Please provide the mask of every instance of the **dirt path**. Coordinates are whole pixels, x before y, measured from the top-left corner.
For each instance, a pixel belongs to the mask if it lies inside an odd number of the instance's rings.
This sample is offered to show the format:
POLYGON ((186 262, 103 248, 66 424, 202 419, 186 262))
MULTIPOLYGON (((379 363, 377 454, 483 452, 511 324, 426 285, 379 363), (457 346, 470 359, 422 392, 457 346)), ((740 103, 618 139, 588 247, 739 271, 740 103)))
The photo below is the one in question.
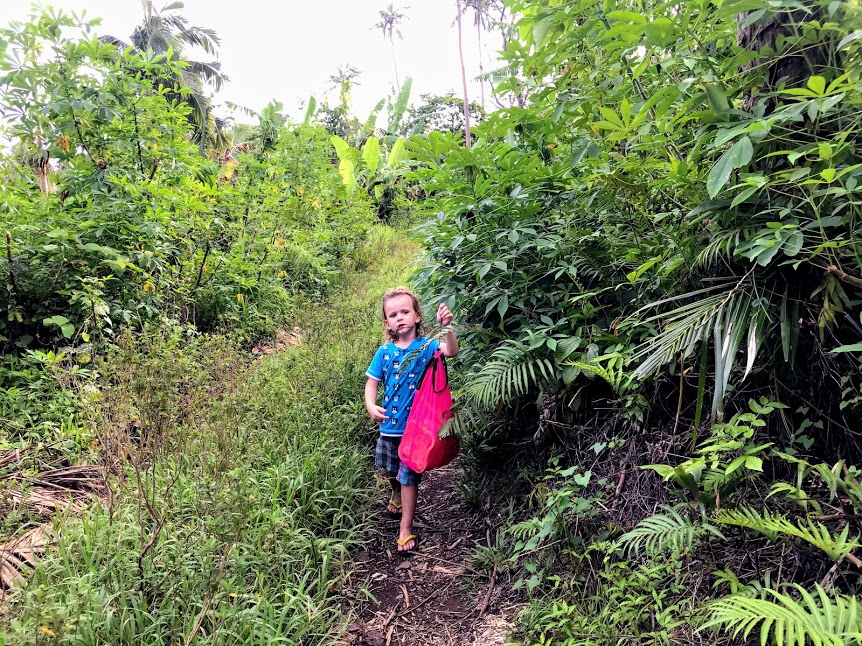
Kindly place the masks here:
MULTIPOLYGON (((457 466, 451 466, 428 473, 420 487, 416 529, 420 539, 419 552, 409 557, 398 554, 395 549, 398 521, 387 517, 381 504, 374 518, 378 529, 366 551, 356 555, 357 565, 350 581, 353 603, 347 610, 354 618, 343 644, 354 646, 461 646, 491 646, 504 644, 510 624, 502 617, 511 613, 497 607, 504 600, 503 589, 486 573, 475 571, 470 564, 470 552, 477 542, 484 542, 487 527, 483 518, 464 506, 455 484, 457 466)), ((381 500, 385 499, 385 490, 381 487, 381 500)))

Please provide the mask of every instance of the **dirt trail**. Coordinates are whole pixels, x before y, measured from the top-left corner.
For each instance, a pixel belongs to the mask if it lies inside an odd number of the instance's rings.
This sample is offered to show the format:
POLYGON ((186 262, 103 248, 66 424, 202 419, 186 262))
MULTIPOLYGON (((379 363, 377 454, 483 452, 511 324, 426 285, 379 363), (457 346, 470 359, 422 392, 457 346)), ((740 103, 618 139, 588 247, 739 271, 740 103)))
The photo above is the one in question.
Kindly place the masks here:
MULTIPOLYGON (((483 518, 464 506, 455 486, 456 465, 429 472, 420 487, 416 529, 420 539, 419 552, 407 558, 394 550, 399 521, 387 517, 382 502, 375 516, 377 530, 366 551, 356 555, 357 564, 350 581, 352 605, 346 609, 354 619, 342 644, 354 646, 494 646, 504 644, 510 625, 504 617, 511 617, 511 609, 497 607, 505 603, 505 590, 488 574, 476 571, 470 565, 469 553, 477 542, 484 542, 487 526, 483 518)), ((387 497, 381 488, 381 501, 387 497)))

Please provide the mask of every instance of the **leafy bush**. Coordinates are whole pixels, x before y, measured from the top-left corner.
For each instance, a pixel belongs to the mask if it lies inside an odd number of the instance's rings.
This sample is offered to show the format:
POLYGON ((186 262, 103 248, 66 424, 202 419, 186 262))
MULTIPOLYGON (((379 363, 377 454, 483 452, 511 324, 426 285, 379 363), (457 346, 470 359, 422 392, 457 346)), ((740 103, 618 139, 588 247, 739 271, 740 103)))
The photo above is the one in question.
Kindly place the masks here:
MULTIPOLYGON (((711 592, 704 562, 716 557, 737 565, 746 557, 728 524, 774 532, 753 570, 775 566, 783 573, 776 585, 822 581, 838 557, 836 589, 827 602, 804 603, 813 623, 860 589, 845 560, 859 535, 858 506, 829 509, 826 523, 799 514, 786 499, 764 511, 769 478, 782 480, 793 468, 772 447, 807 453, 825 463, 862 458, 853 420, 858 408, 862 286, 858 197, 862 160, 858 144, 862 87, 857 69, 862 55, 859 6, 849 2, 590 3, 583 0, 514 0, 506 4, 516 18, 518 38, 508 44, 496 92, 529 98, 525 104, 495 113, 475 129, 476 142, 468 149, 459 134, 437 133, 411 138, 410 147, 420 164, 414 174, 434 202, 435 216, 422 227, 426 261, 415 276, 426 298, 446 298, 464 323, 465 402, 455 426, 482 448, 473 463, 506 464, 510 471, 523 467, 526 436, 564 452, 563 465, 579 465, 605 484, 571 496, 572 482, 532 484, 541 500, 597 501, 540 509, 511 528, 537 554, 523 560, 531 605, 524 619, 528 639, 544 643, 708 643, 714 636, 696 631, 711 592), (653 472, 636 469, 650 463, 674 489, 666 491, 653 472), (624 531, 626 550, 605 541, 624 531), (675 495, 685 504, 654 514, 675 495)), ((710 623, 748 631, 758 620, 710 623)), ((787 623, 763 635, 801 635, 787 623)))
MULTIPOLYGON (((245 144, 205 156, 192 141, 187 105, 176 101, 175 87, 164 88, 165 79, 178 79, 185 63, 171 57, 131 49, 121 50, 92 36, 96 23, 57 13, 44 13, 0 31, 0 95, 12 150, 0 158, 3 199, 0 204, 7 229, 0 265, 0 341, 4 349, 3 386, 32 393, 33 381, 18 368, 29 352, 61 352, 67 357, 96 357, 118 342, 121 329, 192 324, 200 331, 229 331, 245 341, 266 337, 290 318, 301 293, 321 298, 339 281, 345 266, 357 267, 356 258, 375 219, 366 196, 348 196, 328 148, 328 134, 320 127, 290 126, 274 107, 262 112, 255 136, 245 144), (214 159, 228 159, 221 169, 214 159)), ((21 425, 24 413, 16 409, 1 414, 10 424, 21 425)), ((30 418, 39 417, 38 408, 30 408, 30 418)), ((56 415, 45 409, 45 421, 56 415)))

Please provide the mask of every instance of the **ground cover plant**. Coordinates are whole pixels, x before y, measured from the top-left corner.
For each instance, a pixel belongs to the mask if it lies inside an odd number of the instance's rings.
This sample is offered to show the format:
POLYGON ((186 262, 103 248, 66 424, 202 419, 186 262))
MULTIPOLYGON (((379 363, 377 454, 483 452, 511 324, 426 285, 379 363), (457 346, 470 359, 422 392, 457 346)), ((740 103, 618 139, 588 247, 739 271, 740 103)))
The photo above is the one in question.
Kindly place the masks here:
POLYGON ((853 597, 859 593, 859 509, 849 491, 858 486, 862 273, 859 230, 860 16, 857 3, 793 2, 589 2, 508 1, 519 37, 509 42, 495 89, 500 96, 528 96, 528 102, 493 114, 473 131, 473 143, 454 132, 411 139, 419 180, 437 205, 435 218, 424 227, 427 264, 416 277, 427 296, 451 295, 449 305, 473 326, 464 331, 465 402, 455 429, 467 436, 475 468, 463 487, 472 500, 500 494, 501 473, 526 510, 501 542, 531 603, 521 618, 527 644, 712 643, 743 635, 767 643, 855 643, 861 633, 853 597))

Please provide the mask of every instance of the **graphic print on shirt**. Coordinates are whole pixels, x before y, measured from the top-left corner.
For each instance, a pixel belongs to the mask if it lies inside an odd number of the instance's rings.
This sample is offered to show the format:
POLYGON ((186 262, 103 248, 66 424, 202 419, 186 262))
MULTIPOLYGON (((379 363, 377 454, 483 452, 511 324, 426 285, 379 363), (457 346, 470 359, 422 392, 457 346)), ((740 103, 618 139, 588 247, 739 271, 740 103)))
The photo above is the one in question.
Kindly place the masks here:
POLYGON ((412 407, 413 398, 426 368, 434 354, 439 348, 439 342, 435 340, 430 342, 425 338, 417 338, 407 348, 401 349, 390 342, 380 347, 366 372, 366 376, 381 382, 383 386, 382 404, 386 411, 387 420, 381 425, 381 435, 400 437, 406 426, 406 421, 412 407))

